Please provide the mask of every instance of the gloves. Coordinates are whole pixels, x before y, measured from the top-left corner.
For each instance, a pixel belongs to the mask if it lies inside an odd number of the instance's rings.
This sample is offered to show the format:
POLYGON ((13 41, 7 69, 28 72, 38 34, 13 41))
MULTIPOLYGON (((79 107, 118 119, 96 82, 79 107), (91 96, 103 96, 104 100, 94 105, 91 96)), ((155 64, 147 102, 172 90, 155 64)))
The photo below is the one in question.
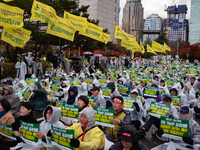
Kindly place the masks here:
POLYGON ((51 137, 52 135, 51 130, 49 130, 47 134, 48 137, 51 137))
POLYGON ((158 129, 156 133, 158 137, 160 137, 164 134, 163 130, 159 129, 158 129))
POLYGON ((182 138, 184 142, 188 144, 193 145, 194 141, 189 137, 184 137, 182 138))
POLYGON ((74 147, 78 148, 80 145, 80 141, 76 139, 71 139, 70 144, 73 148, 74 147))
POLYGON ((140 110, 138 103, 134 102, 133 101, 133 105, 135 106, 137 112, 141 111, 140 110))

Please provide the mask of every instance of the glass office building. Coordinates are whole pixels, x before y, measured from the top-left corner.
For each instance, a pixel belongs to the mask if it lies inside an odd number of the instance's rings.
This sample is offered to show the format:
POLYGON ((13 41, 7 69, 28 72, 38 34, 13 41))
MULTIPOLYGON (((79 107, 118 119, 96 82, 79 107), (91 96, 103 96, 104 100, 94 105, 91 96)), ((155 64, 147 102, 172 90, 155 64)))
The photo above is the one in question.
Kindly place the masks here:
POLYGON ((196 43, 200 42, 200 0, 191 0, 191 7, 190 22, 190 28, 189 37, 189 41, 191 45, 196 43))

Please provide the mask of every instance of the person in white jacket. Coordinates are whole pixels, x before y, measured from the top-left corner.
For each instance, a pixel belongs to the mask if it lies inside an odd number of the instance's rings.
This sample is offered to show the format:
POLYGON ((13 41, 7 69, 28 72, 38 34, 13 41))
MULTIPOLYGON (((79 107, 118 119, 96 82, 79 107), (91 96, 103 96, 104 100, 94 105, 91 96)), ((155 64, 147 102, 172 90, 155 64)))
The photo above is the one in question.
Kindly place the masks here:
POLYGON ((42 147, 40 148, 44 147, 48 150, 48 149, 53 150, 58 150, 59 148, 51 144, 51 125, 55 126, 55 127, 64 129, 65 128, 64 124, 59 121, 60 116, 61 112, 61 109, 59 108, 54 107, 49 105, 49 106, 46 107, 43 112, 44 121, 40 123, 40 131, 36 133, 37 137, 40 139, 42 139, 42 141, 39 141, 38 144, 39 145, 42 147))
POLYGON ((78 87, 78 91, 79 95, 82 95, 87 96, 88 94, 87 85, 85 81, 84 82, 85 77, 84 73, 81 73, 80 76, 81 81, 81 85, 77 86, 78 87))
POLYGON ((170 95, 170 93, 166 84, 165 85, 165 81, 162 79, 161 81, 160 79, 159 88, 161 88, 163 92, 162 95, 166 94, 169 95, 170 95))
POLYGON ((194 107, 197 105, 197 99, 195 97, 195 92, 192 86, 190 86, 192 85, 188 83, 184 86, 183 91, 183 92, 187 97, 187 99, 186 104, 193 108, 194 107))

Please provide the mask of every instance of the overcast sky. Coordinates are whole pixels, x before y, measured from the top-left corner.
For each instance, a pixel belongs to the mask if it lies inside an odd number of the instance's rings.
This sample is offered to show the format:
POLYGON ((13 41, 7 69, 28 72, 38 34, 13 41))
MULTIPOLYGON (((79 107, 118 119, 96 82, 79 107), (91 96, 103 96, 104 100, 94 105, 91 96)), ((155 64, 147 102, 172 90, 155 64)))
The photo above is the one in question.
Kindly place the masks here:
MULTIPOLYGON (((144 10, 144 19, 145 19, 150 15, 153 13, 155 13, 159 15, 159 16, 163 18, 167 18, 167 12, 164 11, 165 7, 165 3, 168 6, 172 4, 173 0, 141 0, 142 2, 142 3, 144 10)), ((175 0, 174 4, 178 5, 182 5, 186 4, 188 7, 188 14, 186 16, 188 20, 190 17, 190 12, 191 0, 175 0)), ((121 9, 120 14, 120 26, 122 23, 123 11, 124 5, 125 7, 126 0, 120 0, 120 5, 121 9)))

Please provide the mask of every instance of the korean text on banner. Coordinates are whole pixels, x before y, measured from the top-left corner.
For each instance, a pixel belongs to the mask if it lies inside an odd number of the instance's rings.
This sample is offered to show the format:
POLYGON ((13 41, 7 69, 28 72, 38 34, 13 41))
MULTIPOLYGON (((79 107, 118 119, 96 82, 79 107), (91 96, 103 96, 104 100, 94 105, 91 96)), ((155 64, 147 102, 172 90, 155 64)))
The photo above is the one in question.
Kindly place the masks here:
POLYGON ((39 124, 29 123, 21 121, 22 133, 22 137, 21 137, 24 142, 31 145, 35 146, 38 141, 38 137, 37 139, 36 134, 39 130, 40 132, 40 126, 39 124))
POLYGON ((0 3, 0 25, 7 28, 14 27, 16 28, 23 27, 24 23, 23 21, 24 17, 24 10, 21 9, 17 7, 7 5, 3 3, 0 3))
POLYGON ((124 108, 124 110, 127 110, 132 111, 134 108, 133 102, 136 102, 136 98, 131 97, 127 97, 123 96, 124 104, 123 102, 124 108))
POLYGON ((66 150, 73 150, 75 149, 71 146, 70 145, 70 139, 73 139, 74 137, 74 130, 63 129, 55 127, 56 126, 51 125, 51 134, 52 132, 51 140, 51 144, 58 147, 58 148, 66 150))
POLYGON ((163 104, 164 103, 159 103, 152 101, 150 106, 151 108, 149 112, 150 115, 160 118, 160 116, 163 116, 168 117, 169 116, 168 112, 170 111, 171 107, 171 105, 163 104))
POLYGON ((129 39, 126 33, 117 25, 115 25, 115 29, 114 38, 124 40, 128 40, 129 39))
POLYGON ((96 124, 99 125, 105 126, 108 127, 114 127, 114 125, 109 121, 112 119, 114 119, 114 110, 110 109, 101 108, 95 107, 92 108, 95 110, 95 116, 96 124))
POLYGON ((62 114, 63 118, 65 118, 71 120, 77 121, 77 119, 79 116, 79 106, 77 105, 72 105, 64 103, 63 102, 62 110, 62 114))
POLYGON ((0 123, 0 134, 3 136, 13 140, 16 140, 16 138, 14 134, 13 133, 13 129, 12 125, 9 125, 0 123))
POLYGON ((180 106, 177 104, 181 103, 181 96, 177 96, 164 94, 163 98, 164 97, 169 96, 172 98, 172 102, 174 106, 180 106))
POLYGON ((26 78, 25 82, 28 84, 35 84, 36 82, 36 78, 26 78))
POLYGON ((79 34, 90 38, 94 39, 98 41, 102 41, 103 29, 103 28, 92 23, 89 23, 88 21, 86 31, 85 32, 81 31, 79 31, 79 34))
POLYGON ((157 55, 155 51, 147 44, 147 51, 148 53, 152 53, 156 55, 157 55))
POLYGON ((34 0, 31 11, 31 15, 32 13, 30 20, 38 20, 44 23, 46 23, 50 24, 55 25, 56 21, 57 23, 57 18, 55 9, 52 7, 42 3, 35 0, 34 0))
POLYGON ((164 137, 168 137, 176 140, 182 140, 182 137, 188 137, 189 127, 189 120, 185 120, 170 118, 165 117, 161 116, 160 121, 160 129, 163 130, 164 134, 163 135, 164 137))
POLYGON ((62 18, 57 16, 57 22, 54 24, 56 25, 48 24, 46 33, 51 34, 55 36, 61 37, 62 38, 73 42, 76 30, 75 29, 70 22, 62 18))
POLYGON ((104 97, 108 96, 109 97, 112 92, 112 89, 109 87, 100 87, 101 91, 102 89, 102 94, 104 97))
POLYGON ((110 35, 105 33, 102 34, 102 39, 98 41, 104 42, 103 43, 107 44, 110 39, 110 35))
POLYGON ((23 28, 5 28, 4 26, 1 38, 2 40, 10 44, 14 47, 18 47, 23 48, 29 40, 30 39, 31 31, 27 30, 23 28))
POLYGON ((71 14, 65 11, 64 12, 64 19, 70 22, 74 28, 78 31, 80 31, 84 33, 86 31, 87 25, 87 18, 82 17, 71 14))
POLYGON ((29 90, 29 88, 28 86, 22 94, 23 97, 25 101, 29 101, 30 98, 33 94, 33 92, 29 90))
POLYGON ((158 88, 146 86, 145 88, 144 95, 145 96, 157 97, 157 91, 159 91, 159 89, 158 88))
POLYGON ((165 51, 162 46, 158 43, 154 41, 152 41, 152 49, 156 52, 165 53, 165 51))

